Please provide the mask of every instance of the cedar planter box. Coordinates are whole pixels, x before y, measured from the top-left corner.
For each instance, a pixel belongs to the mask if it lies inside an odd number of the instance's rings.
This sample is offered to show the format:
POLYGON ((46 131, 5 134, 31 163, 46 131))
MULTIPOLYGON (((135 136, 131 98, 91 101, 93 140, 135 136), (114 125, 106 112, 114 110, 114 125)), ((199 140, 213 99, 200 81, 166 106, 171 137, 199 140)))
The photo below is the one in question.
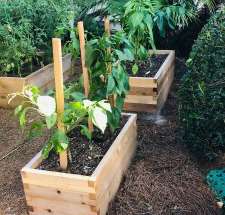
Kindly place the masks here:
POLYGON ((21 170, 22 177, 28 208, 29 214, 36 215, 45 215, 49 214, 60 215, 105 215, 107 211, 108 205, 118 190, 122 177, 128 167, 136 148, 137 127, 136 126, 136 114, 125 114, 129 116, 128 120, 115 140, 91 176, 86 176, 40 170, 37 169, 42 160, 40 152, 21 170))
MULTIPOLYGON (((45 91, 49 89, 54 87, 54 81, 53 64, 50 64, 33 73, 23 78, 19 77, 0 77, 0 107, 9 108, 13 108, 17 106, 21 101, 18 97, 9 104, 8 103, 8 95, 12 93, 19 92, 23 90, 24 86, 29 85, 34 85, 38 87, 42 90, 45 91)), ((63 62, 64 79, 65 81, 69 79, 72 75, 74 70, 78 70, 79 66, 77 62, 75 66, 73 65, 72 64, 71 55, 68 54, 62 58, 63 62)))
POLYGON ((146 77, 129 77, 130 87, 130 91, 125 100, 124 110, 128 111, 143 112, 151 112, 160 111, 164 105, 167 99, 168 94, 174 77, 175 61, 175 51, 169 50, 158 50, 153 53, 158 54, 168 54, 166 59, 154 77, 150 78, 146 77))

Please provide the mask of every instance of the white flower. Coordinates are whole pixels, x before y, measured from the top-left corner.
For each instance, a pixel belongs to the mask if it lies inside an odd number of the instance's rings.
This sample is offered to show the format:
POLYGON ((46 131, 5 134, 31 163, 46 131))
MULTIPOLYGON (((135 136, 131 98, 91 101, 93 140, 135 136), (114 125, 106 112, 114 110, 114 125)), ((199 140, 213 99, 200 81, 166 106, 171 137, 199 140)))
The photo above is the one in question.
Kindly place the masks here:
POLYGON ((94 125, 99 128, 102 132, 103 134, 107 126, 107 115, 105 111, 99 107, 95 107, 93 111, 93 120, 92 120, 94 125))
POLYGON ((56 109, 56 106, 55 99, 49 96, 39 96, 37 99, 37 105, 39 109, 40 113, 46 116, 50 116, 55 113, 56 109))
POLYGON ((93 102, 89 100, 85 99, 87 100, 83 100, 84 107, 87 108, 88 108, 94 104, 96 102, 93 102))
POLYGON ((98 102, 99 106, 106 110, 110 112, 112 112, 111 105, 106 101, 108 100, 100 100, 102 101, 98 102))

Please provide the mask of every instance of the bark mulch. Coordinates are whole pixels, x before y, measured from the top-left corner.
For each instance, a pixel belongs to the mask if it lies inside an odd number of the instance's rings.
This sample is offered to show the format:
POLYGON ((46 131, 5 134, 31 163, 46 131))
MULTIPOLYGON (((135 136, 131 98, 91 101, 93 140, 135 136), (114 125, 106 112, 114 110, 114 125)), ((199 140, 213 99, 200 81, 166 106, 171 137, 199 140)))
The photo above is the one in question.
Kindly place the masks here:
MULTIPOLYGON (((177 115, 177 102, 176 91, 179 84, 179 76, 174 85, 167 103, 161 116, 157 116, 144 114, 139 114, 138 129, 138 149, 133 161, 114 200, 111 204, 107 215, 212 215, 220 214, 215 205, 215 198, 206 185, 204 181, 205 177, 200 165, 193 159, 184 145, 182 145, 182 140, 179 133, 177 115)), ((34 142, 30 143, 23 139, 20 132, 17 128, 17 124, 12 119, 10 115, 11 111, 0 109, 0 149, 1 154, 0 161, 0 215, 26 215, 26 208, 20 174, 20 169, 32 158, 35 153, 39 151, 42 144, 47 137, 46 135, 34 142), (18 146, 18 142, 23 144, 6 158, 1 160, 3 156, 13 149, 18 146)), ((176 73, 179 74, 184 70, 184 67, 178 65, 176 73)))

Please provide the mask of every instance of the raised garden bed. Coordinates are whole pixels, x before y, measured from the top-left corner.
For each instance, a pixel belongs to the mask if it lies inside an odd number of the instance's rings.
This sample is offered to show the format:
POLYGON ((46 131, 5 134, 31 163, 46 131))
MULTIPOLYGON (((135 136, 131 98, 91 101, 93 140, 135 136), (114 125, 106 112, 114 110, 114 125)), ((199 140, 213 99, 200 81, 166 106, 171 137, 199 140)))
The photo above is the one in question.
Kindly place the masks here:
POLYGON ((130 87, 130 91, 126 98, 124 108, 126 111, 145 112, 149 112, 160 111, 165 103, 174 77, 175 59, 175 51, 171 50, 158 50, 154 52, 157 55, 167 55, 165 60, 159 69, 153 77, 129 77, 130 87))
POLYGON ((128 120, 114 141, 111 146, 94 171, 91 176, 78 175, 74 174, 42 170, 38 169, 42 161, 41 153, 37 154, 21 171, 22 177, 29 213, 32 214, 42 215, 49 214, 60 215, 64 214, 71 215, 77 214, 78 215, 105 215, 108 209, 108 205, 114 197, 119 187, 122 177, 128 166, 136 149, 137 137, 136 114, 125 114, 128 116, 128 120))
MULTIPOLYGON (((15 107, 21 102, 19 98, 18 98, 14 100, 9 104, 8 103, 8 96, 9 94, 17 92, 21 92, 26 85, 34 85, 38 87, 42 90, 45 91, 49 89, 54 87, 54 81, 53 64, 50 64, 29 75, 25 77, 0 77, 0 107, 9 108, 13 108, 15 107)), ((74 71, 78 70, 79 66, 79 64, 74 65, 72 64, 71 55, 68 54, 62 58, 63 64, 64 79, 65 81, 69 79, 73 73, 73 71, 74 71)))

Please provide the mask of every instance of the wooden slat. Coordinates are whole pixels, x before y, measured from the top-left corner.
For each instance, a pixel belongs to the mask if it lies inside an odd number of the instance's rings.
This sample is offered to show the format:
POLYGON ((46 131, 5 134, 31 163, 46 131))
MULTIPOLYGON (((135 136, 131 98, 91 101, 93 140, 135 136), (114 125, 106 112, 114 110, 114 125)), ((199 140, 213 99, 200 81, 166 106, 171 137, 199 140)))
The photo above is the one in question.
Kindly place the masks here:
POLYGON ((163 64, 160 68, 158 72, 156 74, 154 78, 157 79, 157 83, 159 84, 168 70, 171 66, 171 64, 173 64, 175 60, 175 51, 171 51, 167 58, 166 59, 163 64))
POLYGON ((25 79, 23 78, 16 78, 4 77, 0 77, 0 107, 4 107, 5 108, 10 107, 14 107, 18 105, 18 104, 22 102, 22 98, 18 97, 11 101, 9 105, 8 102, 8 95, 12 93, 21 92, 23 89, 25 85, 25 79))
POLYGON ((125 103, 136 104, 140 104, 155 105, 157 104, 157 101, 155 96, 149 96, 133 95, 127 95, 125 101, 125 103))
POLYGON ((167 99, 169 92, 170 89, 174 78, 174 66, 172 66, 168 72, 170 75, 166 78, 168 79, 165 79, 158 96, 157 101, 158 99, 157 104, 157 110, 160 111, 163 107, 167 99))
POLYGON ((157 54, 155 55, 160 54, 162 55, 169 54, 171 53, 171 50, 149 50, 149 54, 157 54))
POLYGON ((96 215, 98 214, 94 211, 92 211, 92 207, 85 205, 65 202, 57 201, 53 199, 51 200, 40 198, 33 198, 35 197, 26 200, 29 206, 33 212, 29 213, 32 215, 34 214, 41 215, 47 214, 62 215, 96 215), (38 205, 38 207, 32 206, 34 205, 38 205))
MULTIPOLYGON (((53 64, 50 64, 37 71, 26 77, 26 85, 34 85, 40 88, 44 91, 48 89, 50 88, 48 87, 54 87, 54 77, 53 64)), ((62 60, 63 68, 64 77, 64 81, 68 80, 68 78, 70 78, 72 74, 71 68, 72 66, 71 55, 69 54, 65 56, 64 56, 62 60)))
POLYGON ((91 177, 78 175, 66 174, 68 173, 53 172, 41 170, 31 169, 25 167, 25 168, 22 169, 21 173, 23 181, 24 184, 28 184, 46 187, 56 188, 60 190, 69 191, 74 191, 79 192, 90 193, 94 194, 95 192, 94 188, 89 186, 90 181, 92 180, 91 177))
POLYGON ((28 198, 28 199, 37 198, 42 198, 51 201, 52 199, 59 202, 65 202, 78 204, 92 206, 96 206, 96 198, 94 198, 87 193, 76 192, 71 190, 60 190, 56 188, 54 188, 48 187, 48 188, 41 186, 36 185, 24 184, 24 189, 25 193, 28 198))
POLYGON ((156 96, 157 93, 157 89, 155 88, 139 87, 132 87, 129 92, 129 95, 135 95, 150 96, 156 96))
POLYGON ((123 145, 122 145, 114 151, 114 154, 112 154, 111 159, 108 163, 104 170, 103 169, 100 175, 100 176, 96 181, 97 199, 97 203, 99 206, 101 214, 105 214, 106 211, 109 203, 114 197, 118 189, 123 176, 128 167, 133 156, 134 152, 136 148, 136 137, 137 135, 136 130, 136 125, 132 125, 126 135, 128 137, 127 138, 123 140, 123 145))
POLYGON ((5 96, 6 96, 11 93, 20 92, 22 91, 25 85, 25 78, 4 77, 0 77, 0 96, 4 95, 5 96))
MULTIPOLYGON (((129 157, 133 154, 133 150, 136 146, 136 115, 131 115, 128 121, 121 132, 112 145, 96 169, 92 176, 96 178, 96 186, 97 198, 105 192, 109 186, 112 180, 120 169, 123 171, 127 168, 127 164, 124 159, 125 157, 129 157)), ((114 190, 114 195, 116 191, 114 190)))
POLYGON ((132 112, 155 112, 156 110, 156 105, 141 104, 137 104, 125 103, 124 106, 124 110, 132 112))
POLYGON ((129 77, 129 83, 131 88, 134 87, 141 87, 152 88, 156 88, 157 86, 156 80, 152 78, 136 77, 129 77))
POLYGON ((174 62, 168 69, 164 76, 164 77, 161 78, 160 82, 158 82, 157 93, 159 95, 161 91, 162 91, 165 86, 165 82, 169 81, 167 80, 171 78, 171 75, 173 75, 175 67, 175 66, 174 62))

